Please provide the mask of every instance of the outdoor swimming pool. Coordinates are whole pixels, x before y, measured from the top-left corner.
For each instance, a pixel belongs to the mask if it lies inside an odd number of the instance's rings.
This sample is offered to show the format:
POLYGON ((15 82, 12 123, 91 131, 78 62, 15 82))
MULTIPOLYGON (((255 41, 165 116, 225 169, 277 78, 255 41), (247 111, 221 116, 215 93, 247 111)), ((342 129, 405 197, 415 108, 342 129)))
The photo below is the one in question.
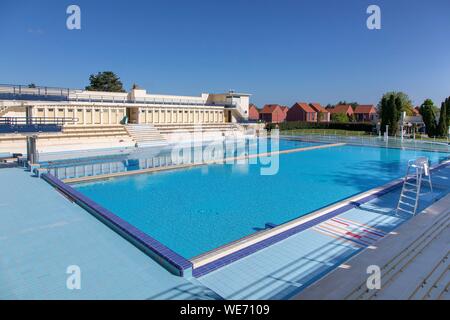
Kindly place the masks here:
MULTIPOLYGON (((427 156, 434 165, 450 155, 444 153, 346 145, 328 148, 279 155, 279 171, 274 175, 261 175, 261 164, 217 164, 186 169, 123 177, 86 183, 74 184, 74 188, 134 226, 157 240, 185 258, 189 259, 263 229, 267 223, 281 224, 351 196, 382 185, 404 175, 407 161, 418 156, 427 156)), ((280 149, 291 149, 309 145, 296 141, 280 140, 280 149)))

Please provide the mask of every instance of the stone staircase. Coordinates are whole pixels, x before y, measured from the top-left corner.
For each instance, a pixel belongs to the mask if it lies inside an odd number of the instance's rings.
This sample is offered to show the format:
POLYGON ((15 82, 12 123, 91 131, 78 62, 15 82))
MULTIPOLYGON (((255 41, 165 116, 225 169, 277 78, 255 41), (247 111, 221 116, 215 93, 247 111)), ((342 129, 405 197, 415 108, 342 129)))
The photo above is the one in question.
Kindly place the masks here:
POLYGON ((193 139, 194 135, 192 134, 201 134, 203 140, 210 140, 221 139, 224 137, 243 136, 244 132, 243 127, 238 124, 232 123, 208 123, 196 124, 193 123, 189 124, 155 124, 159 131, 167 141, 176 142, 193 139))
POLYGON ((167 142, 156 127, 150 124, 129 124, 125 126, 125 127, 130 136, 136 141, 138 147, 148 147, 163 146, 167 145, 167 142))

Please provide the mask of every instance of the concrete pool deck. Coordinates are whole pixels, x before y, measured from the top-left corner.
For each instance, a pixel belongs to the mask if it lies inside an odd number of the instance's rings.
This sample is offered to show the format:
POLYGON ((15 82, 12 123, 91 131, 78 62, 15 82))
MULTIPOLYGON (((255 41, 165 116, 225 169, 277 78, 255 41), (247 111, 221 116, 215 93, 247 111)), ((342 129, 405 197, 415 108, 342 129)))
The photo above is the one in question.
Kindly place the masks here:
POLYGON ((80 207, 70 201, 43 180, 31 177, 30 173, 18 168, 0 169, 0 300, 5 299, 204 299, 221 298, 201 285, 173 275, 138 249, 80 207), (67 266, 76 265, 81 268, 81 290, 69 290, 65 285, 69 276, 66 272, 67 266))
MULTIPOLYGON (((398 199, 400 188, 396 189, 361 205, 355 204, 353 208, 339 215, 336 221, 326 221, 196 279, 186 279, 172 275, 142 252, 77 205, 72 203, 43 180, 31 177, 30 173, 18 168, 0 169, 0 282, 0 299, 221 299, 286 299, 294 296, 331 271, 345 266, 344 262, 364 249, 372 250, 377 240, 383 237, 411 218, 405 215, 396 215, 393 211, 398 199), (66 286, 67 277, 66 270, 69 265, 77 265, 81 267, 82 290, 68 290, 66 286), (361 226, 372 231, 373 236, 364 236, 361 226), (347 234, 358 235, 357 239, 347 234), (344 223, 346 228, 337 226, 344 223)), ((432 176, 435 192, 421 197, 420 210, 424 209, 450 192, 450 166, 446 165, 433 172, 432 176)))

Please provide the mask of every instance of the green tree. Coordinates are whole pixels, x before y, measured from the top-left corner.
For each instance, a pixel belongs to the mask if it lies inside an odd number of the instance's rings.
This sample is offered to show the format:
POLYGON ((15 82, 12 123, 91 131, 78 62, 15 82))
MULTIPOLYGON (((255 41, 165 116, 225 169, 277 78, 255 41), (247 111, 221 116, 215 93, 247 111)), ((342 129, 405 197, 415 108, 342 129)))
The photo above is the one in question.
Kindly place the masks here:
POLYGON ((105 71, 103 72, 99 72, 96 74, 91 74, 89 78, 90 85, 86 87, 86 90, 91 91, 119 92, 125 92, 123 85, 118 76, 114 73, 110 71, 105 71))
POLYGON ((440 112, 439 121, 436 132, 436 135, 440 137, 446 137, 448 133, 447 111, 447 106, 446 102, 442 102, 440 112))
POLYGON ((381 128, 382 132, 384 132, 387 124, 389 126, 389 130, 388 135, 395 135, 397 132, 399 126, 399 122, 403 106, 403 102, 402 97, 395 93, 391 93, 389 94, 385 94, 379 102, 378 107, 380 111, 381 123, 381 128))
POLYGON ((381 120, 381 128, 380 128, 383 133, 385 132, 386 125, 390 126, 391 122, 389 115, 387 102, 388 100, 386 96, 383 96, 379 104, 378 105, 380 118, 381 120))
POLYGON ((430 136, 431 137, 436 135, 436 126, 437 128, 436 120, 436 116, 434 102, 430 99, 426 99, 420 107, 418 112, 422 115, 423 121, 426 127, 426 131, 429 137, 430 136))
POLYGON ((331 114, 331 121, 334 122, 344 123, 349 122, 349 118, 348 118, 347 114, 343 113, 335 113, 331 114))
POLYGON ((450 97, 448 97, 445 101, 446 107, 447 121, 447 125, 449 125, 450 127, 450 97))
MULTIPOLYGON (((382 96, 388 98, 392 95, 399 98, 401 102, 401 112, 405 111, 408 116, 412 116, 413 114, 413 109, 414 107, 412 102, 406 93, 402 92, 397 92, 393 91, 391 92, 387 92, 382 96)), ((379 106, 380 108, 380 103, 379 106)))

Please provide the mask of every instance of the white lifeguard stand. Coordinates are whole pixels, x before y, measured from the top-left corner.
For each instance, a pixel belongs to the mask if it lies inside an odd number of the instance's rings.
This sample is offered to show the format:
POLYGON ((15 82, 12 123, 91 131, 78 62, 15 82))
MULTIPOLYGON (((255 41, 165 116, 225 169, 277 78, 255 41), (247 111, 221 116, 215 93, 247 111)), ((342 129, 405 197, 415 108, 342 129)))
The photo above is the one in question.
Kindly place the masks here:
POLYGON ((428 177, 428 181, 430 188, 430 192, 433 192, 430 170, 429 165, 429 161, 427 157, 418 157, 417 159, 409 160, 406 175, 405 175, 402 189, 397 207, 396 212, 400 211, 414 215, 415 216, 418 205, 422 181, 424 176, 428 177), (411 170, 414 173, 410 174, 411 170))

